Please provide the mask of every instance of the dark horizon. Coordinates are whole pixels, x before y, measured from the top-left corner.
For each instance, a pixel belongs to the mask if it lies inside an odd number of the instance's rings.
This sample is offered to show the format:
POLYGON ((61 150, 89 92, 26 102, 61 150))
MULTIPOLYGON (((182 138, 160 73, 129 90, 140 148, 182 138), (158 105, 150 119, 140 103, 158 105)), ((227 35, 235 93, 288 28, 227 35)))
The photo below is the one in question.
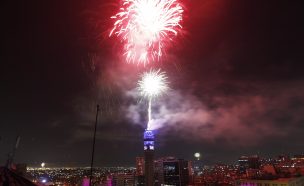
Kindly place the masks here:
POLYGON ((171 156, 192 160, 194 152, 200 152, 205 163, 209 165, 219 162, 226 163, 236 162, 239 156, 258 154, 265 157, 270 157, 281 154, 304 154, 304 72, 304 58, 303 45, 304 41, 303 2, 299 1, 251 0, 246 1, 194 0, 179 0, 185 7, 182 34, 176 37, 176 43, 168 50, 164 59, 144 67, 125 63, 119 54, 119 40, 108 35, 113 23, 110 17, 116 12, 119 0, 95 1, 68 0, 38 1, 31 0, 26 2, 4 1, 1 7, 1 69, 0 154, 0 166, 5 165, 8 153, 12 150, 17 136, 22 136, 15 158, 17 163, 38 164, 42 162, 65 164, 73 163, 78 166, 89 166, 96 104, 100 104, 102 111, 98 125, 95 158, 95 166, 122 166, 135 164, 135 156, 143 156, 142 136, 146 121, 146 103, 137 96, 135 88, 139 75, 152 67, 161 69, 167 72, 171 89, 168 94, 159 98, 153 107, 155 120, 161 124, 156 135, 156 157, 171 156))

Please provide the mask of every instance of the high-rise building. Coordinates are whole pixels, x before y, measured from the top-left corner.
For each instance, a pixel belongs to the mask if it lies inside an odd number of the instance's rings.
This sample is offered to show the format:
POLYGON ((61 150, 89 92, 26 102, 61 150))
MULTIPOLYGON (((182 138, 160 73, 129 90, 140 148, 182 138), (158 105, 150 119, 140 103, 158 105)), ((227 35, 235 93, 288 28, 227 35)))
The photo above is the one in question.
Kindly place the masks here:
POLYGON ((144 164, 145 160, 144 162, 144 157, 136 157, 136 176, 143 176, 144 174, 144 168, 145 162, 144 164))
POLYGON ((135 185, 138 186, 145 186, 145 178, 142 174, 142 176, 136 176, 135 181, 135 185))
POLYGON ((154 186, 154 134, 152 130, 145 130, 144 135, 144 150, 145 168, 144 172, 145 180, 145 186, 154 186))
POLYGON ((155 181, 157 186, 164 185, 185 186, 189 184, 190 182, 190 177, 192 173, 192 170, 189 169, 190 165, 191 167, 191 163, 187 161, 182 159, 178 159, 171 157, 167 157, 156 161, 155 166, 156 181, 155 181))
POLYGON ((136 157, 136 178, 135 185, 138 186, 143 186, 145 185, 144 172, 144 168, 145 164, 144 157, 136 157))
POLYGON ((113 175, 112 184, 112 186, 134 186, 135 184, 135 178, 134 174, 130 173, 117 173, 113 175))
POLYGON ((258 169, 260 168, 260 164, 259 157, 256 155, 252 156, 243 156, 238 159, 239 164, 240 168, 240 172, 242 173, 246 173, 247 169, 258 169))

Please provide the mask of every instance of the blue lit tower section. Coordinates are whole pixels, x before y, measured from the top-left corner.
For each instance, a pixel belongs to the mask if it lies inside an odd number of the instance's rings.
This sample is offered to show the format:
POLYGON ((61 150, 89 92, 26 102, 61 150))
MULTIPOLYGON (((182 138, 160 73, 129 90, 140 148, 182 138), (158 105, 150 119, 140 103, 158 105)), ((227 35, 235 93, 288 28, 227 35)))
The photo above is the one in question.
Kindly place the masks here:
POLYGON ((151 150, 153 151, 154 149, 154 134, 152 130, 148 130, 146 129, 144 133, 144 151, 151 150))
POLYGON ((144 148, 145 166, 145 186, 153 186, 154 184, 154 134, 152 130, 145 130, 144 135, 144 148))

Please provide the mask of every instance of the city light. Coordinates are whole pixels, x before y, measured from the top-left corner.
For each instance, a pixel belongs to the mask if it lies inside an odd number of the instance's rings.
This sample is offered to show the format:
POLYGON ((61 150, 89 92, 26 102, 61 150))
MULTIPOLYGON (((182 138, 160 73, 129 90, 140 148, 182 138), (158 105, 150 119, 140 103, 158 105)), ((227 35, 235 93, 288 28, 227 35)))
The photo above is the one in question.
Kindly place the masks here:
MULTIPOLYGON (((241 181, 243 184, 249 180, 259 182, 263 181, 266 182, 269 178, 273 181, 285 180, 286 184, 288 180, 292 182, 295 180, 304 184, 304 176, 300 177, 298 176, 304 172, 304 155, 295 155, 292 157, 288 156, 262 157, 252 155, 250 156, 243 156, 239 157, 239 160, 243 160, 247 159, 247 161, 236 161, 232 164, 221 163, 208 166, 195 165, 196 161, 189 161, 190 164, 186 164, 183 170, 187 170, 188 166, 192 166, 194 172, 186 171, 194 177, 194 181, 193 185, 200 185, 207 180, 211 184, 215 185, 220 182, 230 186, 235 185, 236 182, 241 181), (285 174, 277 174, 281 172, 285 174)), ((83 182, 88 176, 90 172, 90 167, 66 167, 42 169, 39 167, 27 168, 27 173, 34 183, 58 185, 76 185, 83 182)), ((95 167, 96 171, 94 174, 94 178, 102 185, 106 185, 108 183, 116 184, 117 178, 127 178, 133 182, 137 175, 137 169, 133 167, 95 167)), ((145 151, 149 153, 154 152, 154 139, 155 135, 153 131, 145 130, 144 135, 144 139, 145 151)), ((174 170, 176 166, 171 166, 175 157, 163 157, 155 161, 159 163, 168 160, 165 167, 161 166, 154 170, 157 172, 163 174, 165 169, 168 170, 174 170)), ((203 157, 200 152, 193 153, 194 157, 203 157)), ((139 166, 143 171, 145 164, 141 162, 139 166)), ((174 176, 178 179, 179 179, 179 176, 174 176)), ((162 183, 164 184, 171 185, 168 183, 162 183)))
POLYGON ((46 164, 43 162, 41 164, 42 169, 43 168, 44 168, 46 164))

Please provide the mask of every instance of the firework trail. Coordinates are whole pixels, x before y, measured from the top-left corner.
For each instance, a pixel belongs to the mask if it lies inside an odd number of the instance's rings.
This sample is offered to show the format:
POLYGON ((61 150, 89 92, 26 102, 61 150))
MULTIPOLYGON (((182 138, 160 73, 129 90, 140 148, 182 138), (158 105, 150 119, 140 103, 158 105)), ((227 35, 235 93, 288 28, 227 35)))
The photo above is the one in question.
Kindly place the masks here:
POLYGON ((122 0, 123 2, 122 6, 117 14, 110 18, 115 19, 114 26, 110 33, 110 36, 115 35, 120 38, 121 38, 124 44, 124 53, 127 62, 137 63, 141 63, 145 64, 151 61, 159 60, 163 53, 166 45, 169 43, 182 27, 180 23, 182 20, 183 9, 177 0, 122 0))
POLYGON ((160 69, 158 70, 150 70, 149 72, 145 72, 142 76, 140 81, 138 83, 138 88, 140 92, 141 95, 149 100, 148 111, 148 122, 147 127, 148 131, 151 127, 150 125, 152 120, 151 111, 152 99, 157 97, 166 92, 169 88, 168 89, 168 84, 167 77, 165 73, 160 71, 160 69))

